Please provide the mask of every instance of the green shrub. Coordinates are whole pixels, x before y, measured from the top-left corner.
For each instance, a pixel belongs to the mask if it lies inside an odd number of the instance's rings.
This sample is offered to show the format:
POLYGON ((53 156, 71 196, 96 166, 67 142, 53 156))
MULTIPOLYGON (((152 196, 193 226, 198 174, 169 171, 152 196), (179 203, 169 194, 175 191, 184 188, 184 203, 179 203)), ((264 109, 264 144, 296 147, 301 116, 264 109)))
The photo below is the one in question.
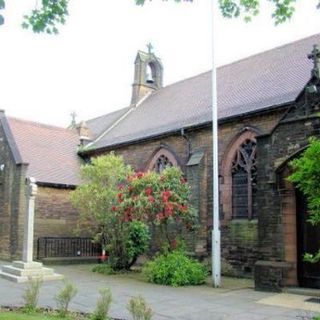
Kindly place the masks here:
MULTIPOLYGON (((294 171, 288 178, 288 180, 294 183, 299 190, 303 193, 307 200, 308 209, 309 213, 308 218, 308 222, 315 226, 320 224, 320 190, 319 186, 320 170, 320 140, 315 138, 311 138, 309 147, 304 151, 301 157, 293 160, 290 164, 294 171)), ((318 263, 320 260, 320 247, 317 253, 306 253, 304 257, 305 262, 318 263)))
POLYGON ((30 278, 25 291, 23 297, 25 304, 24 303, 24 308, 26 312, 33 312, 36 310, 39 297, 40 290, 42 283, 42 279, 40 278, 30 278))
POLYGON ((59 312, 62 317, 64 317, 68 314, 68 310, 70 302, 74 298, 78 291, 76 287, 73 283, 69 281, 65 281, 65 285, 59 292, 55 297, 55 298, 59 312))
POLYGON ((108 316, 109 311, 112 300, 112 295, 110 289, 106 288, 100 290, 100 296, 98 300, 97 301, 96 308, 93 314, 91 319, 94 320, 105 320, 110 319, 108 316))
POLYGON ((169 285, 173 286, 194 285, 203 284, 205 281, 208 273, 206 267, 197 261, 190 258, 181 250, 176 250, 166 254, 160 255, 153 260, 147 263, 143 269, 143 273, 147 276, 148 281, 158 284, 169 285))
POLYGON ((110 265, 111 264, 106 263, 102 263, 102 264, 95 265, 92 269, 92 272, 94 272, 106 275, 111 275, 116 274, 116 273, 110 265))
POLYGON ((108 253, 108 262, 112 269, 117 270, 128 270, 135 263, 137 259, 141 254, 145 253, 149 246, 150 238, 150 233, 148 225, 146 223, 136 220, 131 221, 122 222, 121 230, 120 234, 114 242, 115 245, 107 245, 106 249, 108 253))
POLYGON ((151 320, 152 318, 153 313, 152 309, 148 306, 145 300, 142 296, 138 296, 130 299, 127 307, 133 319, 134 320, 151 320))

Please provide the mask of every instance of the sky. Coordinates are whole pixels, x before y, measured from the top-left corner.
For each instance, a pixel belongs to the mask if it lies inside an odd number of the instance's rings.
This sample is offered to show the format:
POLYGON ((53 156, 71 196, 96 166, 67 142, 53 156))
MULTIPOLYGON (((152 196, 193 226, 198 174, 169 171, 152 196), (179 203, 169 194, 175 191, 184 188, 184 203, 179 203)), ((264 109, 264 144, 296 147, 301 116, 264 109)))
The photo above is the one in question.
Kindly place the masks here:
POLYGON ((191 3, 176 4, 173 0, 164 2, 160 0, 147 1, 145 6, 139 7, 134 4, 134 0, 70 0, 70 13, 66 25, 59 28, 60 33, 56 36, 34 34, 21 28, 22 17, 32 9, 39 0, 6 0, 6 8, 2 13, 5 17, 5 25, 0 27, 0 91, 0 109, 4 109, 7 115, 29 120, 66 127, 71 121, 71 113, 76 112, 78 121, 93 118, 127 106, 130 102, 134 67, 133 63, 138 50, 147 50, 146 44, 152 42, 155 54, 161 58, 164 66, 164 86, 212 69, 212 38, 214 38, 215 61, 217 65, 222 65, 277 46, 320 32, 320 10, 315 9, 317 0, 299 0, 295 16, 284 25, 276 26, 271 18, 270 4, 266 0, 262 0, 261 14, 250 23, 246 23, 241 19, 224 19, 215 7, 215 28, 212 34, 211 0, 195 0, 191 3))

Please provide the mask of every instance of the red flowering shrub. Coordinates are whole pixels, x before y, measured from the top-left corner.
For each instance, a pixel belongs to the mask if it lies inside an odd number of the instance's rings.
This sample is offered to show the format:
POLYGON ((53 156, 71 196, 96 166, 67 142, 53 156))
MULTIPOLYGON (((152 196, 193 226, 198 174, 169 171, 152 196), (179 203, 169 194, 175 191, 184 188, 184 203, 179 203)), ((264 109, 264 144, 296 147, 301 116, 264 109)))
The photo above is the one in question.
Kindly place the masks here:
POLYGON ((195 223, 195 211, 189 204, 190 188, 183 176, 181 170, 175 167, 164 170, 161 174, 150 172, 145 173, 141 172, 135 173, 128 176, 126 185, 122 187, 118 194, 118 210, 122 212, 124 221, 131 221, 136 220, 145 221, 156 224, 165 237, 165 239, 173 247, 176 240, 174 236, 170 236, 169 228, 173 227, 180 235, 183 228, 191 229, 195 223))

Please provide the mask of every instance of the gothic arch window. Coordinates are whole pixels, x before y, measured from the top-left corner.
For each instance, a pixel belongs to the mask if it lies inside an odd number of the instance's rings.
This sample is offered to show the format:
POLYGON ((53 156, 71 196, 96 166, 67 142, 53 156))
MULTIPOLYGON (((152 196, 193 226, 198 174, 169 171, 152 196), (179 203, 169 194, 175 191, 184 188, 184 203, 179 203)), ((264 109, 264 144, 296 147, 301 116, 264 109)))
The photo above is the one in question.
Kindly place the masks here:
POLYGON ((220 186, 220 195, 222 211, 225 220, 229 220, 233 218, 245 218, 250 219, 256 217, 256 196, 255 198, 257 173, 256 161, 256 136, 259 132, 257 130, 250 128, 246 128, 243 132, 236 136, 226 149, 224 156, 222 160, 220 174, 222 178, 220 186))
POLYGON ((166 168, 174 166, 178 166, 178 163, 174 155, 169 150, 165 148, 161 148, 154 154, 147 168, 147 170, 155 171, 159 173, 160 173, 166 168))
POLYGON ((256 190, 255 189, 257 176, 256 159, 256 142, 250 139, 246 139, 239 147, 233 160, 232 165, 232 218, 247 218, 252 219, 255 215, 255 207, 253 201, 253 197, 256 190))

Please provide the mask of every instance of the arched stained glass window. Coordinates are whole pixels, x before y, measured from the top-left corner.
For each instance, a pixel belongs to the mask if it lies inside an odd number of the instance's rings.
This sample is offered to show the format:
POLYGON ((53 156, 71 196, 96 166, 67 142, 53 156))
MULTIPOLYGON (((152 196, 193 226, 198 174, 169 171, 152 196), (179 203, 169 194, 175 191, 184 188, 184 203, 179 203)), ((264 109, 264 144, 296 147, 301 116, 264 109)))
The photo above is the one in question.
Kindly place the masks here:
POLYGON ((148 170, 155 171, 159 173, 161 173, 164 169, 169 167, 178 166, 178 163, 176 158, 173 153, 168 150, 167 148, 161 147, 152 157, 149 162, 146 168, 146 172, 148 170))
POLYGON ((154 169, 156 172, 160 173, 165 169, 173 166, 173 164, 169 159, 168 157, 164 155, 160 155, 156 161, 154 169))
POLYGON ((246 218, 253 219, 256 215, 254 202, 253 200, 256 189, 257 170, 256 165, 256 142, 252 140, 248 139, 238 148, 232 164, 232 214, 233 218, 246 218))

